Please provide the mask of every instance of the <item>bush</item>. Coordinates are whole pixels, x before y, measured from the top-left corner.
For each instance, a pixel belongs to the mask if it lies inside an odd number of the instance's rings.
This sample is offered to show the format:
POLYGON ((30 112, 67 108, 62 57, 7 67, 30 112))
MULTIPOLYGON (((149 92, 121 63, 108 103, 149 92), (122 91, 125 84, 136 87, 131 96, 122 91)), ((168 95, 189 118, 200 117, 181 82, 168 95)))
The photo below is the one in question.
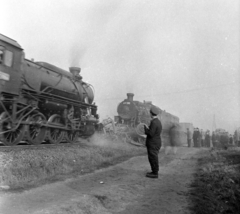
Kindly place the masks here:
POLYGON ((211 156, 199 160, 199 168, 195 176, 195 180, 192 184, 192 188, 190 198, 193 203, 192 210, 197 214, 209 214, 234 213, 240 213, 240 153, 237 151, 218 151, 217 154, 214 152, 216 154, 211 153, 211 156))

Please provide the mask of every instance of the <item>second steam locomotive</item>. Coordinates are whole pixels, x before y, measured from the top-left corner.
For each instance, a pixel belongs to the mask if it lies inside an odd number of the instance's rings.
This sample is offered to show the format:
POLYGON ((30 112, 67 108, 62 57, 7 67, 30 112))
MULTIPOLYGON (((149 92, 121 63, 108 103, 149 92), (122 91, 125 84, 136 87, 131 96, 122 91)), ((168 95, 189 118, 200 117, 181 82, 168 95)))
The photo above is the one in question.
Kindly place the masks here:
MULTIPOLYGON (((119 124, 129 127, 129 134, 134 138, 140 134, 142 133, 142 135, 144 135, 143 131, 139 133, 139 124, 144 124, 149 125, 151 120, 150 113, 150 108, 155 105, 153 105, 152 102, 143 101, 143 102, 133 100, 134 94, 132 93, 127 93, 127 99, 125 99, 119 104, 117 108, 118 116, 115 117, 115 121, 119 124)), ((180 126, 179 123, 179 118, 165 111, 160 109, 159 107, 155 106, 155 107, 159 109, 160 114, 158 116, 162 124, 162 137, 165 143, 165 144, 169 144, 172 139, 173 142, 174 138, 170 139, 170 136, 176 136, 176 132, 178 131, 180 126)))
POLYGON ((95 131, 95 127, 98 121, 97 106, 93 103, 94 97, 93 87, 89 84, 83 81, 80 72, 81 69, 77 67, 71 67, 69 72, 45 62, 35 62, 25 59, 25 55, 20 45, 15 41, 1 34, 0 35, 0 140, 5 145, 16 145, 22 141, 28 142, 30 144, 39 144, 44 141, 47 141, 54 144, 58 144, 64 140, 71 143, 75 142, 79 136, 86 137, 91 136, 95 131))

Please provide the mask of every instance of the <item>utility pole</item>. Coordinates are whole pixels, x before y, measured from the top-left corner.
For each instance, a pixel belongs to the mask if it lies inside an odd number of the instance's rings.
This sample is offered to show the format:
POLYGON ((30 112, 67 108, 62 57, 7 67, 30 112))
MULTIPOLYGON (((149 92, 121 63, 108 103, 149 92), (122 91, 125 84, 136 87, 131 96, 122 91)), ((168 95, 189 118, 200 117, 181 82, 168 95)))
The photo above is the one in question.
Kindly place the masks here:
POLYGON ((212 132, 216 130, 217 127, 216 126, 215 113, 213 117, 212 131, 212 132))
MULTIPOLYGON (((214 113, 213 117, 212 130, 212 134, 213 136, 213 132, 217 131, 216 130, 216 124, 215 115, 214 113)), ((214 147, 213 143, 214 144, 213 140, 211 137, 210 143, 210 147, 213 148, 214 147)), ((215 132, 215 134, 216 134, 216 133, 215 132)))

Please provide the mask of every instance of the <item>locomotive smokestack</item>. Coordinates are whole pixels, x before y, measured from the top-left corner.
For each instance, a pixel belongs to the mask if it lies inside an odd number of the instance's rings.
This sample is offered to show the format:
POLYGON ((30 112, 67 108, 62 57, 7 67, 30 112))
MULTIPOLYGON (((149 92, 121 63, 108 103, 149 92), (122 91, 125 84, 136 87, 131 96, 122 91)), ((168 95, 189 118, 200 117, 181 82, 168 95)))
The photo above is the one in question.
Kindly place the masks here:
POLYGON ((132 93, 127 93, 127 98, 129 101, 133 101, 133 98, 134 94, 132 93))
POLYGON ((76 67, 71 67, 69 68, 70 72, 74 75, 72 76, 79 76, 81 69, 82 68, 76 67))

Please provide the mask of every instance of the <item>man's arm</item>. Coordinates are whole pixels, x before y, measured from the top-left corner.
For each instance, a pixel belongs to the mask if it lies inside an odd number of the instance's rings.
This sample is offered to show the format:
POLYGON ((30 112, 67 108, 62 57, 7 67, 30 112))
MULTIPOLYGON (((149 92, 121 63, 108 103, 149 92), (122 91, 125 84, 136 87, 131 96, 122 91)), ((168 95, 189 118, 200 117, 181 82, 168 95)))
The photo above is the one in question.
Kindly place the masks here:
POLYGON ((146 135, 152 137, 153 137, 156 131, 157 126, 156 125, 154 122, 150 122, 152 123, 150 125, 148 129, 146 126, 144 126, 145 132, 146 135))

